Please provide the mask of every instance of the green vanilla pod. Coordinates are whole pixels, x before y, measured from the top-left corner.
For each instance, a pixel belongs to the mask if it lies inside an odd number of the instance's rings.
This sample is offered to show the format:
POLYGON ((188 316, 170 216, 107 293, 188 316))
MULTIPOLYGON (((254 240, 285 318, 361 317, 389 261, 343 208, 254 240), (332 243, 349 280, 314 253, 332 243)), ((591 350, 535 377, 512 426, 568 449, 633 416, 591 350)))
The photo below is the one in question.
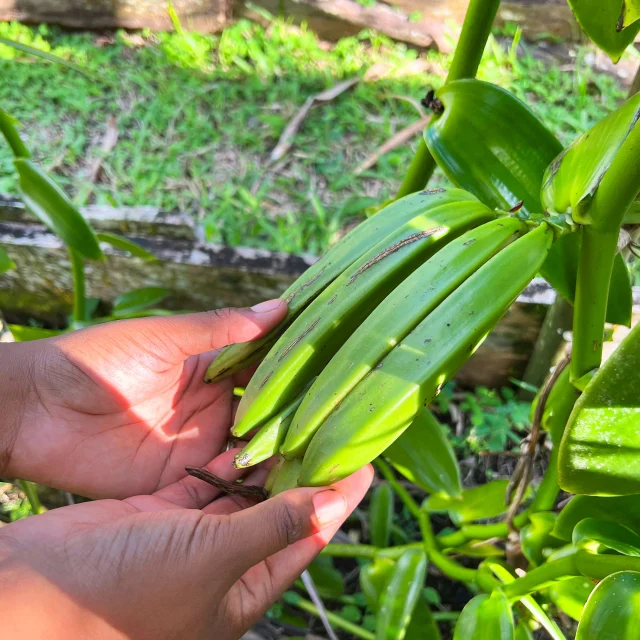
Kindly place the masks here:
POLYGON ((257 433, 243 449, 234 458, 234 466, 239 469, 255 465, 277 454, 284 440, 295 413, 309 387, 309 384, 296 399, 263 425, 257 433))
POLYGON ((591 380, 576 404, 564 434, 560 448, 558 461, 559 483, 562 488, 573 493, 600 496, 640 494, 640 392, 640 325, 636 325, 591 380))
POLYGON ((476 596, 469 601, 462 611, 455 627, 453 640, 515 640, 515 633, 514 622, 509 602, 501 590, 495 589, 491 595, 483 594, 476 596))
POLYGON ((398 471, 411 482, 428 493, 454 498, 461 498, 462 492, 460 470, 454 450, 442 426, 426 406, 419 410, 410 426, 384 451, 384 455, 394 467, 398 471))
POLYGON ((468 231, 436 253, 393 290, 349 338, 319 375, 297 412, 281 451, 287 457, 303 455, 314 434, 327 417, 361 380, 367 376, 393 348, 399 342, 452 292, 500 250, 526 232, 528 228, 523 222, 513 218, 499 218, 468 231))
POLYGON ((575 640, 640 640, 640 573, 629 571, 621 571, 608 576, 597 585, 589 597, 582 613, 575 640))
POLYGON ((409 195, 391 204, 378 212, 374 219, 365 220, 346 235, 321 258, 306 270, 280 297, 288 303, 287 316, 278 327, 262 338, 250 342, 231 345, 221 350, 206 372, 205 382, 216 382, 243 369, 252 363, 261 359, 266 355, 277 339, 310 302, 347 268, 381 239, 414 217, 446 204, 457 202, 472 202, 476 200, 472 195, 458 189, 433 189, 409 195))
POLYGON ((403 553, 398 560, 380 600, 380 605, 376 619, 376 640, 404 640, 413 611, 420 599, 426 575, 427 559, 423 551, 416 549, 410 549, 403 553))
POLYGON ((330 415, 314 436, 305 454, 299 482, 301 486, 321 486, 346 477, 379 455, 411 424, 420 408, 429 404, 443 386, 467 360, 537 272, 545 258, 553 240, 552 230, 544 223, 501 250, 452 293, 396 346, 367 377, 362 380, 330 415), (486 290, 490 282, 490 293, 486 290))
POLYGON ((386 483, 384 483, 375 488, 371 495, 369 507, 369 525, 371 542, 374 546, 385 548, 389 546, 393 516, 394 508, 394 493, 391 487, 386 483))
POLYGON ((314 375, 318 375, 338 349, 367 316, 392 290, 435 252, 464 232, 495 217, 494 213, 478 202, 457 202, 436 208, 399 226, 348 268, 315 299, 282 335, 258 368, 247 387, 239 405, 232 433, 236 436, 242 436, 264 423, 295 397, 314 375))
POLYGON ((273 476, 273 480, 264 486, 268 486, 269 496, 272 497, 287 490, 298 487, 298 480, 302 461, 298 459, 287 460, 282 457, 282 461, 272 469, 273 476))
POLYGON ((361 567, 360 572, 360 586, 368 607, 373 613, 377 613, 380 605, 380 600, 390 579, 395 567, 395 561, 389 558, 377 556, 369 563, 361 567))

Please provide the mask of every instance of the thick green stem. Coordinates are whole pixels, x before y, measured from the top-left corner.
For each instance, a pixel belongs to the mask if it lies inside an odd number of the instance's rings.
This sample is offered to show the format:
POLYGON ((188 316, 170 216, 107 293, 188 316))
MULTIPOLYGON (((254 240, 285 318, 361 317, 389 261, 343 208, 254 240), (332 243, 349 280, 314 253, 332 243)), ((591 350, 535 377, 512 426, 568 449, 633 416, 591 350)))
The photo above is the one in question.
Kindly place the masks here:
POLYGON ((558 455, 558 448, 554 446, 552 450, 548 465, 534 498, 529 508, 529 512, 533 513, 552 510, 554 506, 560 490, 558 483, 557 461, 558 455))
MULTIPOLYGON (((327 618, 332 625, 347 632, 352 636, 364 640, 374 640, 375 636, 373 633, 329 611, 326 611, 327 618)), ((313 603, 290 591, 286 596, 284 600, 293 606, 313 615, 319 616, 319 612, 313 603)))
POLYGON ((375 463, 378 469, 403 502, 410 512, 418 521, 423 539, 423 546, 428 559, 444 574, 452 579, 464 582, 474 582, 476 571, 465 567, 443 554, 439 549, 437 539, 433 532, 428 513, 422 510, 404 487, 398 481, 389 465, 383 460, 379 458, 375 463))
POLYGON ((381 556, 393 559, 397 559, 406 551, 412 549, 420 549, 423 547, 422 543, 416 543, 386 548, 382 548, 370 545, 350 544, 342 544, 335 543, 327 545, 322 551, 322 554, 333 557, 338 557, 359 558, 372 559, 377 556, 381 556))
MULTIPOLYGON (((463 525, 461 529, 450 534, 438 536, 437 540, 440 548, 446 548, 460 546, 472 540, 488 540, 494 538, 499 538, 506 539, 510 533, 506 522, 498 522, 487 524, 473 524, 463 525)), ((514 524, 519 528, 525 525, 528 519, 529 513, 528 509, 518 514, 514 519, 514 524)))
POLYGON ((597 580, 601 580, 613 573, 621 571, 631 571, 640 572, 640 557, 611 554, 597 554, 591 553, 585 550, 578 550, 575 556, 575 564, 581 574, 589 578, 597 580))
POLYGON ((504 593, 511 600, 517 600, 533 592, 543 588, 553 582, 562 578, 581 575, 577 568, 574 555, 569 555, 549 562, 528 572, 523 576, 507 584, 502 587, 504 593))
MULTIPOLYGON (((471 0, 469 4, 460 36, 454 55, 447 78, 447 82, 465 78, 475 78, 493 22, 500 4, 500 0, 471 0)), ((396 197, 397 199, 420 190, 426 186, 436 167, 436 163, 429 151, 423 138, 421 138, 418 148, 396 197)))
POLYGON ((87 321, 86 298, 85 280, 84 261, 83 257, 72 249, 69 249, 71 260, 74 289, 74 296, 73 319, 74 323, 83 323, 87 321))
POLYGON ((605 320, 610 281, 615 255, 617 250, 618 228, 608 232, 597 231, 591 226, 583 226, 580 231, 582 238, 582 243, 577 278, 574 311, 573 341, 571 367, 571 377, 574 382, 599 366, 601 362, 605 320))
POLYGON ((32 512, 35 514, 39 514, 43 513, 43 509, 38 495, 36 485, 29 481, 23 480, 19 480, 19 483, 29 502, 31 507, 32 512))

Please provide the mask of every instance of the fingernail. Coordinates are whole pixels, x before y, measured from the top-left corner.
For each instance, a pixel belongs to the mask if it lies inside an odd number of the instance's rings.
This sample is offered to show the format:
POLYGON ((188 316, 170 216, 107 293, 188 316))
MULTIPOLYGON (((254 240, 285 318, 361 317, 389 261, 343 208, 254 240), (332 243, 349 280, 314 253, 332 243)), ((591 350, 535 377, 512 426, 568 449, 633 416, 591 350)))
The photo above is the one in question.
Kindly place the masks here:
POLYGON ((330 490, 316 494, 313 498, 313 502, 316 518, 318 522, 321 526, 327 525, 343 518, 347 511, 347 504, 345 499, 342 494, 337 491, 330 490))
POLYGON ((279 299, 273 299, 258 304, 251 307, 251 310, 258 313, 263 313, 272 311, 278 308, 283 302, 279 299))

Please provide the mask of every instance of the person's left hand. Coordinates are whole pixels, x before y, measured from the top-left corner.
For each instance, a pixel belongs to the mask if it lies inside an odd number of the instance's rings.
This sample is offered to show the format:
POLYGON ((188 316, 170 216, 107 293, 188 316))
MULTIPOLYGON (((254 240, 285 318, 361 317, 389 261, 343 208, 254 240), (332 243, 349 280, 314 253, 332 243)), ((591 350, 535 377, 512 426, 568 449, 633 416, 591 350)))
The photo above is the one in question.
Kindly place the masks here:
POLYGON ((253 340, 273 329, 286 315, 286 303, 275 299, 249 309, 224 309, 204 313, 112 322, 53 338, 22 344, 0 345, 0 377, 5 383, 0 388, 4 416, 0 431, 0 475, 27 479, 89 497, 123 498, 140 494, 150 494, 186 476, 185 465, 203 466, 225 448, 235 409, 233 386, 248 382, 249 372, 207 386, 202 379, 217 350, 228 344, 253 340))
MULTIPOLYGON (((97 640, 148 639, 237 640, 297 577, 332 536, 365 494, 374 473, 370 465, 330 488, 296 488, 244 510, 245 500, 221 495, 212 487, 190 476, 151 495, 134 496, 123 501, 103 500, 73 505, 19 521, 0 530, 0 618, 3 622, 3 636, 8 640, 90 638, 97 640)), ((229 479, 233 449, 210 462, 208 470, 229 479)), ((247 476, 248 484, 261 484, 267 471, 259 468, 247 476)))

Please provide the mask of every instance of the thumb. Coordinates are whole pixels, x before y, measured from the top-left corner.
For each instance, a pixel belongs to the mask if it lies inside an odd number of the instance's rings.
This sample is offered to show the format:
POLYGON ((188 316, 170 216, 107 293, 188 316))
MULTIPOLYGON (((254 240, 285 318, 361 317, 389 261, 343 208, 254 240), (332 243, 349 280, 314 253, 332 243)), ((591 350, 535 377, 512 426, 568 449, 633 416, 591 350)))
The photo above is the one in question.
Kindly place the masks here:
POLYGON ((223 535, 227 543, 243 549, 242 555, 236 558, 237 564, 233 568, 238 578, 255 565, 298 541, 327 530, 331 532, 328 538, 332 537, 334 531, 342 522, 355 505, 350 505, 348 497, 340 489, 339 484, 329 488, 302 488, 289 490, 253 507, 236 513, 230 516, 223 535))

